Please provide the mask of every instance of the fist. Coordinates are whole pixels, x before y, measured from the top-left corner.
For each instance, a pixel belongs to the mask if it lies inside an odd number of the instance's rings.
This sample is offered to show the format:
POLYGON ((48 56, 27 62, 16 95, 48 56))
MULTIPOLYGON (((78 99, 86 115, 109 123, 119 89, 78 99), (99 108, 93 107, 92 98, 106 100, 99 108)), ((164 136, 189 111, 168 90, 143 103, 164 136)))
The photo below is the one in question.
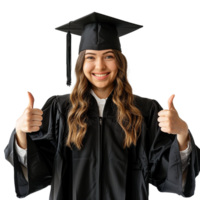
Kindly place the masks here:
POLYGON ((29 133, 38 131, 40 128, 40 127, 42 124, 43 116, 42 118, 43 112, 41 109, 33 108, 34 100, 34 99, 33 95, 29 92, 28 91, 28 96, 29 100, 28 105, 25 109, 21 117, 17 120, 16 125, 16 132, 24 133, 24 135, 27 131, 29 133))

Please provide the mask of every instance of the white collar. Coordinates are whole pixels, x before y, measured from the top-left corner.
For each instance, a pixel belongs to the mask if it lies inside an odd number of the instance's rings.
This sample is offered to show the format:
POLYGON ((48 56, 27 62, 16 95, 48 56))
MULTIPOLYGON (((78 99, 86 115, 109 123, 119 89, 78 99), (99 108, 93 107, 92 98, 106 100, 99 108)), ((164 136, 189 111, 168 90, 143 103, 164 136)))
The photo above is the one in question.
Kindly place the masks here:
POLYGON ((90 92, 95 98, 98 104, 104 105, 107 99, 108 98, 102 99, 101 99, 96 95, 92 89, 91 88, 90 92))

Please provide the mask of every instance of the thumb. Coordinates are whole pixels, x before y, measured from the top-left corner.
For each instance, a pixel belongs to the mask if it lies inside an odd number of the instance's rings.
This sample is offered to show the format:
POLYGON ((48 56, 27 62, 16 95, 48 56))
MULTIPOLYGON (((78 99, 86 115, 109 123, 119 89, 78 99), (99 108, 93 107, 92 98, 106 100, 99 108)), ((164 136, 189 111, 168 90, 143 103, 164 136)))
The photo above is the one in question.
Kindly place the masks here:
POLYGON ((34 99, 33 95, 29 92, 28 93, 29 102, 27 107, 32 108, 33 108, 34 100, 34 99))
POLYGON ((176 110, 173 103, 173 100, 175 96, 175 94, 173 94, 173 96, 172 94, 168 100, 168 106, 169 110, 176 110))

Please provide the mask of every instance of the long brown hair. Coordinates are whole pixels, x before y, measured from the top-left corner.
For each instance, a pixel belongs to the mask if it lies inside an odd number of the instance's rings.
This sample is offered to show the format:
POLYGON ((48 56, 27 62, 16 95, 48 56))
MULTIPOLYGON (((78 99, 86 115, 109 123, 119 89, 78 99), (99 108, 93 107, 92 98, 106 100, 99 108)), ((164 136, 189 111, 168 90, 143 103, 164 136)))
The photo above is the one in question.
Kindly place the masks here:
MULTIPOLYGON (((133 104, 134 96, 132 93, 132 88, 127 79, 127 61, 125 56, 118 50, 112 49, 114 53, 118 70, 116 78, 114 82, 114 92, 112 98, 112 100, 117 107, 117 121, 125 133, 125 136, 123 148, 128 147, 133 143, 136 147, 137 138, 138 139, 141 133, 141 126, 143 117, 139 109, 133 104), (137 133, 140 128, 140 132, 137 136, 137 133)), ((88 102, 88 95, 87 95, 91 88, 91 84, 88 80, 84 74, 83 70, 83 66, 85 57, 85 50, 80 52, 77 60, 75 70, 77 80, 73 90, 70 95, 71 107, 68 114, 67 123, 69 128, 68 133, 66 140, 66 146, 69 146, 72 150, 70 143, 72 143, 80 150, 83 145, 82 142, 83 139, 87 130, 87 123, 84 121, 87 120, 88 102)))

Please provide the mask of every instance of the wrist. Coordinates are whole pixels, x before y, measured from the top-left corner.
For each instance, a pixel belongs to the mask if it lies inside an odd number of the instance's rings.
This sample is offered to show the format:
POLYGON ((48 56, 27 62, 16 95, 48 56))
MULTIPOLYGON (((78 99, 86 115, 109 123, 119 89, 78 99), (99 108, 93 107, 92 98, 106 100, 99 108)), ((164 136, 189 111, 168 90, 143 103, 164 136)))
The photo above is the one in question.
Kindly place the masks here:
POLYGON ((18 146, 24 149, 28 148, 27 147, 27 145, 25 141, 26 141, 26 133, 23 132, 23 131, 16 129, 16 133, 15 136, 18 146))
POLYGON ((187 131, 185 131, 179 134, 177 134, 177 139, 179 144, 179 148, 181 152, 182 151, 186 149, 188 147, 188 143, 190 139, 189 132, 187 128, 187 131))

